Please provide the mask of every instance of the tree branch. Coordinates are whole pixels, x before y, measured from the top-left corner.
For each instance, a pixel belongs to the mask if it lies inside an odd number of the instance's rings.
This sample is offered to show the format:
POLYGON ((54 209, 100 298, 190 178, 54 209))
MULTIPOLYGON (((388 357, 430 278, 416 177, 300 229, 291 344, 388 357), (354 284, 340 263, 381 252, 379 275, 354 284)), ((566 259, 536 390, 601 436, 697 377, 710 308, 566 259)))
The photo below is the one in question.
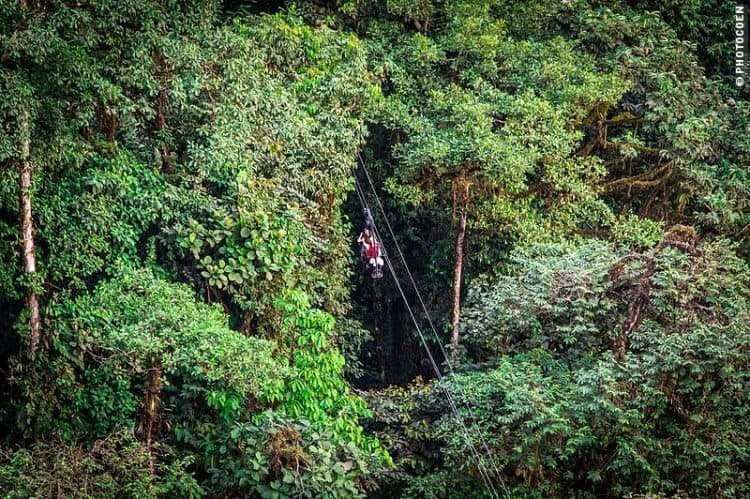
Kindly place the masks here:
POLYGON ((637 151, 648 154, 659 156, 661 152, 661 150, 638 144, 630 143, 618 143, 605 140, 602 142, 602 146, 606 149, 620 149, 625 146, 631 147, 637 151))
POLYGON ((636 116, 629 112, 625 112, 616 116, 611 119, 604 122, 605 126, 621 126, 638 123, 643 121, 645 119, 642 117, 636 116))
POLYGON ((646 188, 661 185, 670 177, 671 173, 672 161, 671 161, 660 167, 638 175, 622 178, 612 181, 606 183, 600 184, 601 193, 605 193, 626 188, 646 188), (661 177, 654 178, 661 175, 661 177))

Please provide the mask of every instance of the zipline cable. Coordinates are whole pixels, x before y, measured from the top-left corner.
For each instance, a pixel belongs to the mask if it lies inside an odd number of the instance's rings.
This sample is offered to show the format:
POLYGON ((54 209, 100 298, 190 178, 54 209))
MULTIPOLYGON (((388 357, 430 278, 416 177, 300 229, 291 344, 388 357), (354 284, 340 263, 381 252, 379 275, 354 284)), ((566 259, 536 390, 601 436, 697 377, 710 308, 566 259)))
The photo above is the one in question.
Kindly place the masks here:
MULTIPOLYGON (((447 355, 425 303, 406 261, 405 257, 399 245, 394 232, 389 222, 382 204, 376 191, 368 170, 360 154, 358 154, 358 159, 367 178, 370 188, 376 200, 381 214, 385 222, 400 258, 421 305, 423 311, 427 319, 436 341, 451 374, 455 373, 450 357, 447 355)), ((509 494, 495 461, 494 456, 489 447, 477 423, 473 422, 472 427, 476 432, 482 445, 483 449, 486 453, 492 465, 493 470, 505 493, 509 494)), ((459 391, 463 397, 463 404, 469 413, 472 419, 476 419, 474 415, 466 393, 462 387, 458 385, 459 391)))
MULTIPOLYGON (((401 296, 407 308, 411 319, 414 324, 434 372, 440 383, 439 384, 447 400, 452 412, 460 427, 466 442, 475 458, 479 472, 486 487, 489 492, 491 497, 500 497, 495 488, 484 465, 480 455, 473 442, 465 423, 458 410, 451 394, 443 380, 444 378, 430 350, 426 340, 398 278, 390 259, 384 251, 383 256, 401 296)), ((362 188, 354 171, 355 185, 359 199, 363 209, 370 209, 362 188)), ((382 247, 382 240, 376 225, 373 225, 373 230, 382 247)))
MULTIPOLYGON (((451 409, 460 427, 464 437, 476 460, 478 469, 485 485, 493 498, 499 497, 489 476, 485 469, 478 451, 472 441, 465 424, 461 417, 450 393, 444 383, 439 383, 445 395, 451 409)), ((405 294, 396 275, 395 270, 386 254, 384 252, 384 259, 394 279, 394 281, 405 304, 426 351, 430 362, 438 380, 443 381, 443 376, 433 357, 416 318, 409 304, 405 294)), ((363 192, 355 175, 358 192, 363 208, 370 209, 363 192)), ((375 224, 373 230, 378 240, 382 240, 375 224)))
MULTIPOLYGON (((371 190, 375 199, 382 217, 387 227, 395 247, 428 322, 440 350, 451 374, 455 372, 451 361, 445 350, 414 278, 409 268, 404 255, 399 245, 394 231, 387 217, 383 206, 376 191, 374 184, 364 161, 359 153, 357 153, 357 159, 364 172, 371 190)), ((494 472, 504 491, 508 496, 509 494, 492 453, 477 423, 473 422, 472 426, 476 431, 482 446, 490 461, 494 472)), ((476 419, 469 403, 467 394, 459 384, 458 388, 463 398, 463 404, 469 413, 472 419, 476 419)))

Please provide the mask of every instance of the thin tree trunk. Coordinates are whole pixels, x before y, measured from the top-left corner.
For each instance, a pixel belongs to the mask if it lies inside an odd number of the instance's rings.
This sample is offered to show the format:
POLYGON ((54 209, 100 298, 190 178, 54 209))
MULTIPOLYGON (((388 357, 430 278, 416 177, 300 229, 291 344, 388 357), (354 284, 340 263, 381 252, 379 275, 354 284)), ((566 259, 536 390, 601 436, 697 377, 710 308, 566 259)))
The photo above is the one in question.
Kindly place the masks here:
POLYGON ((158 420, 160 399, 163 387, 163 383, 161 377, 162 370, 160 365, 156 364, 149 369, 149 372, 144 402, 146 445, 150 455, 150 470, 151 474, 155 474, 155 469, 153 457, 151 450, 153 439, 154 428, 158 420))
POLYGON ((467 220, 467 214, 461 211, 459 222, 459 226, 456 239, 455 252, 453 291, 453 307, 451 321, 452 328, 450 338, 450 342, 453 347, 457 347, 459 340, 460 299, 461 287, 461 280, 463 263, 464 249, 464 244, 467 220))
POLYGON ((31 284, 26 297, 26 304, 30 312, 30 351, 35 351, 40 341, 40 314, 38 298, 34 290, 34 275, 36 271, 36 262, 31 197, 32 171, 31 173, 29 114, 27 110, 23 115, 21 122, 22 141, 21 150, 21 159, 19 163, 20 189, 20 224, 22 240, 22 254, 24 266, 24 272, 28 275, 28 279, 31 284))
MULTIPOLYGON (((158 133, 166 128, 167 95, 167 89, 163 89, 158 92, 156 103, 156 113, 157 111, 155 129, 158 133)), ((162 143, 160 150, 162 159, 162 170, 167 173, 172 172, 171 156, 171 152, 169 147, 166 143, 162 143)))
POLYGON ((171 151, 166 141, 165 137, 158 137, 159 132, 165 131, 167 126, 166 113, 167 115, 168 97, 167 83, 168 67, 163 53, 158 51, 153 55, 158 67, 157 78, 161 81, 162 86, 157 95, 155 104, 156 110, 156 115, 154 128, 157 133, 156 140, 165 140, 160 146, 162 159, 162 171, 166 173, 171 173, 172 169, 171 158, 171 151))
POLYGON ((615 341, 613 349, 616 359, 621 360, 626 355, 628 347, 629 336, 642 321, 643 312, 649 307, 650 298, 651 280, 656 269, 655 262, 649 258, 647 269, 643 275, 639 280, 630 309, 627 319, 622 324, 620 333, 615 341))

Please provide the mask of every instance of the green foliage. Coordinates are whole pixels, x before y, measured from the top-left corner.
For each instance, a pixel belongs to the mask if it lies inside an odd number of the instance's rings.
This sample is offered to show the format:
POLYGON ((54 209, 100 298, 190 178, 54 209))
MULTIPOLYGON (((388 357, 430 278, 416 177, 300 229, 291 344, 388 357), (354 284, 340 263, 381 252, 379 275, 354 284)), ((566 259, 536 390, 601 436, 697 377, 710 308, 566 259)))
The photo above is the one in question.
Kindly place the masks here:
MULTIPOLYGON (((292 496, 317 497, 328 494, 332 497, 361 496, 361 489, 373 486, 370 474, 378 472, 392 461, 376 439, 364 434, 358 419, 371 416, 363 401, 351 393, 342 376, 344 358, 331 346, 329 337, 334 325, 333 318, 325 312, 311 308, 308 298, 302 292, 290 292, 275 304, 282 316, 280 336, 290 342, 279 345, 278 359, 289 359, 289 365, 283 369, 283 380, 272 380, 273 373, 265 373, 264 388, 257 401, 272 406, 273 410, 252 414, 234 412, 218 421, 204 419, 187 413, 180 416, 175 428, 175 436, 182 444, 196 453, 196 463, 208 476, 207 487, 215 493, 256 494, 265 497, 288 497, 292 496)), ((239 400, 215 392, 208 400, 208 405, 224 411, 239 400)))
POLYGON ((628 245, 634 247, 645 247, 650 248, 660 241, 664 232, 664 224, 653 220, 640 218, 632 214, 625 217, 619 218, 615 223, 612 228, 613 239, 620 245, 628 245))
POLYGON ((364 348, 366 342, 372 340, 372 334, 364 327, 360 321, 344 317, 337 319, 336 326, 332 340, 337 350, 341 352, 345 359, 344 372, 345 378, 349 380, 355 380, 361 377, 364 373, 364 364, 359 355, 364 348))
POLYGON ((209 287, 228 292, 234 305, 246 311, 241 320, 265 329, 266 311, 285 289, 297 285, 310 289, 317 304, 338 315, 346 313, 346 260, 333 255, 345 253, 349 246, 340 210, 346 192, 350 189, 350 165, 364 134, 361 114, 378 88, 371 84, 365 66, 364 52, 357 39, 324 28, 312 29, 291 15, 265 16, 243 20, 239 19, 217 34, 217 40, 205 40, 207 64, 215 69, 206 76, 213 91, 209 94, 211 125, 198 127, 186 147, 189 157, 182 170, 194 183, 185 182, 183 189, 200 185, 199 198, 188 217, 183 209, 175 229, 177 242, 194 260, 197 272, 209 287))
POLYGON ((464 418, 482 428, 512 497, 748 496, 748 422, 750 274, 745 261, 750 205, 748 102, 730 83, 732 5, 713 0, 601 2, 376 0, 287 3, 273 15, 267 2, 50 1, 4 3, 0 8, 0 242, 1 427, 5 446, 0 453, 0 492, 13 497, 60 495, 75 497, 354 497, 366 495, 421 497, 479 497, 484 493, 478 468, 443 399, 443 387, 473 403, 464 418), (371 391, 365 400, 344 381, 371 370, 359 361, 380 360, 389 380, 406 379, 423 369, 395 290, 386 278, 369 289, 353 279, 352 222, 352 167, 362 151, 398 236, 438 325, 446 308, 457 213, 469 213, 464 280, 470 293, 460 321, 467 358, 446 381, 371 391), (18 171, 26 142, 30 146, 32 218, 38 270, 33 276, 21 266, 18 171), (29 320, 22 298, 33 289, 42 304, 42 345, 33 355, 16 349, 29 320), (374 355, 359 355, 372 338, 374 355), (363 325, 378 324, 372 336, 363 325))
POLYGON ((205 461, 208 475, 206 488, 213 493, 221 492, 236 495, 268 497, 362 497, 362 489, 372 487, 372 473, 380 468, 376 459, 353 444, 343 444, 333 428, 287 418, 276 413, 267 412, 254 422, 238 421, 227 427, 219 426, 208 431, 204 428, 200 439, 186 430, 180 430, 179 438, 196 443, 200 454, 199 461, 205 461))
POLYGON ((208 306, 195 301, 193 293, 186 286, 171 284, 144 271, 122 269, 114 279, 102 283, 90 294, 62 302, 50 311, 56 333, 48 369, 28 374, 21 383, 26 393, 25 420, 34 434, 48 434, 57 429, 69 440, 83 434, 89 439, 103 437, 122 426, 135 429, 140 436, 147 429, 148 402, 155 394, 160 416, 159 427, 172 429, 176 450, 201 452, 193 458, 196 467, 210 477, 202 485, 217 493, 235 490, 277 497, 303 491, 311 497, 329 489, 336 498, 360 494, 355 484, 390 460, 376 440, 363 434, 358 419, 370 415, 362 400, 351 394, 341 375, 345 359, 329 345, 334 319, 323 311, 311 309, 307 297, 295 292, 276 304, 283 314, 284 338, 295 338, 280 349, 290 352, 291 363, 287 367, 284 355, 272 356, 272 342, 248 337, 227 328, 226 318, 218 306, 208 306), (300 446, 300 461, 291 461, 285 437, 275 444, 275 438, 286 427, 298 435, 289 445, 300 446), (257 452, 265 456, 255 475, 248 476, 247 459, 257 452), (216 461, 224 463, 222 470, 216 469, 216 461), (155 387, 153 373, 160 379, 155 387), (40 391, 53 386, 53 392, 40 391))
MULTIPOLYGON (((361 113, 380 93, 367 72, 364 48, 355 37, 326 28, 306 26, 293 12, 271 15, 237 15, 229 22, 218 2, 160 3, 144 0, 124 5, 118 2, 10 6, 2 10, 0 85, 14 99, 0 104, 4 132, 0 145, 0 224, 2 305, 21 297, 23 275, 18 266, 17 188, 12 176, 23 139, 31 138, 32 192, 42 302, 45 306, 45 348, 34 358, 19 357, 13 362, 13 383, 20 393, 12 410, 28 438, 45 438, 59 431, 66 441, 92 442, 124 427, 132 429, 153 457, 152 439, 173 443, 180 458, 199 448, 193 464, 203 478, 214 474, 223 435, 219 430, 235 425, 266 425, 248 437, 262 447, 277 431, 271 420, 300 429, 310 466, 283 490, 287 492, 338 490, 337 496, 354 495, 365 472, 357 460, 368 463, 367 473, 380 468, 387 457, 375 440, 364 435, 357 421, 369 413, 343 380, 344 359, 331 342, 362 334, 349 323, 335 339, 333 313, 341 317, 348 309, 348 227, 340 209, 351 183, 349 167, 365 133, 361 113), (31 123, 26 136, 18 128, 26 115, 31 123), (319 310, 293 289, 306 289, 319 310), (196 290, 214 305, 196 302, 196 290), (169 282, 176 277, 194 286, 169 282)), ((252 486, 228 480, 205 489, 220 494, 233 490, 254 493, 269 492, 291 463, 278 463, 252 486)), ((232 436, 238 459, 248 441, 232 436)), ((357 349, 346 344, 348 355, 356 357, 357 349)))
POLYGON ((712 0, 693 0, 686 2, 679 2, 668 0, 659 2, 642 1, 635 3, 634 7, 639 10, 646 11, 658 11, 665 22, 674 28, 680 39, 693 42, 701 66, 705 68, 706 72, 725 79, 729 84, 733 84, 732 78, 734 70, 732 65, 734 48, 731 30, 726 29, 727 21, 734 17, 734 4, 712 0))
POLYGON ((447 227, 452 210, 470 210, 470 227, 480 240, 472 257, 484 268, 497 256, 488 248, 498 241, 524 241, 547 240, 583 224, 593 224, 608 220, 608 210, 595 197, 595 184, 606 172, 599 160, 575 155, 583 136, 576 127, 596 106, 616 104, 629 85, 613 73, 599 70, 593 57, 575 50, 575 43, 558 37, 544 42, 508 38, 504 19, 495 16, 494 5, 461 2, 434 9, 430 16, 441 20, 429 37, 388 20, 368 19, 364 28, 376 56, 374 64, 390 88, 376 121, 390 132, 394 172, 386 182, 397 203, 419 207, 403 211, 411 223, 427 216, 447 227))
POLYGON ((477 487, 476 479, 466 475, 460 476, 444 471, 440 471, 432 473, 426 473, 409 480, 408 485, 403 489, 402 497, 414 497, 434 499, 443 498, 457 499, 465 497, 486 498, 491 497, 488 492, 477 487))
MULTIPOLYGON (((540 246, 515 255, 516 274, 475 287, 465 335, 480 357, 496 357, 490 367, 449 377, 444 384, 459 402, 459 410, 468 423, 478 425, 513 496, 595 496, 607 493, 706 496, 741 496, 747 494, 747 472, 732 463, 746 461, 750 427, 747 423, 748 346, 750 342, 750 268, 733 253, 734 248, 725 242, 698 243, 691 228, 676 227, 667 232, 657 246, 645 252, 617 253, 608 245, 593 243, 573 248, 540 246)), ((412 492, 440 498, 452 495, 436 485, 437 476, 458 487, 472 476, 477 492, 482 488, 472 455, 444 401, 442 390, 434 384, 429 390, 415 385, 404 394, 384 393, 384 399, 374 401, 375 420, 383 424, 402 470, 417 476, 401 482, 412 492), (424 425, 430 429, 418 434, 408 429, 424 425), (430 452, 435 445, 441 450, 438 459, 430 452)), ((473 445, 483 446, 474 433, 473 445)))
MULTIPOLYGON (((147 385, 148 374, 158 372, 165 387, 164 403, 169 411, 179 410, 182 404, 191 403, 195 396, 202 396, 209 407, 217 408, 226 417, 241 410, 238 404, 228 409, 226 401, 219 403, 218 394, 227 394, 239 401, 251 396, 260 397, 266 388, 274 386, 282 373, 271 355, 272 345, 267 341, 246 337, 227 328, 226 318, 220 308, 197 303, 190 289, 164 281, 143 270, 135 271, 123 270, 118 277, 100 284, 91 295, 83 295, 74 300, 63 300, 50 314, 54 318, 51 341, 55 355, 51 360, 50 375, 54 377, 56 397, 30 395, 29 400, 50 404, 47 408, 28 405, 26 417, 49 430, 59 427, 69 437, 83 431, 92 436, 103 436, 119 426, 135 426, 136 411, 152 387, 147 385)), ((29 386, 30 391, 41 387, 29 386)))
POLYGON ((156 475, 152 471, 152 454, 127 431, 123 430, 96 441, 90 448, 68 444, 57 440, 36 443, 31 449, 0 450, 0 489, 7 498, 45 497, 58 496, 77 498, 99 498, 180 497, 191 498, 200 497, 204 492, 191 475, 185 469, 190 462, 174 458, 165 448, 161 450, 172 460, 171 464, 156 464, 156 475))
POLYGON ((293 417, 302 417, 314 424, 321 423, 325 426, 331 425, 337 437, 371 452, 380 452, 383 460, 389 462, 387 454, 381 451, 378 441, 364 435, 358 420, 371 415, 363 400, 350 394, 349 386, 343 380, 344 357, 331 347, 330 338, 334 325, 333 317, 320 310, 310 309, 308 298, 300 292, 292 292, 275 304, 283 315, 283 327, 294 333, 285 335, 294 342, 286 346, 292 351, 294 373, 290 377, 281 395, 285 412, 293 417))
POLYGON ((282 300, 278 300, 276 305, 283 315, 283 324, 291 334, 286 335, 292 343, 286 347, 291 351, 294 366, 300 378, 292 381, 290 388, 285 394, 287 398, 285 402, 286 409, 294 416, 308 415, 314 420, 323 420, 328 415, 309 403, 321 396, 327 401, 323 406, 330 406, 334 413, 337 409, 333 400, 344 394, 345 385, 336 375, 343 367, 343 357, 336 352, 330 350, 329 335, 333 328, 333 318, 321 311, 309 309, 309 300, 303 293, 291 293, 282 300), (313 367, 321 368, 313 371, 313 367), (311 408, 313 413, 309 414, 311 408))
MULTIPOLYGON (((474 354, 482 357, 516 353, 538 348, 554 352, 564 352, 577 358, 608 349, 612 339, 601 335, 600 331, 614 330, 618 323, 618 312, 623 312, 617 303, 622 297, 607 292, 615 284, 609 279, 607 271, 616 263, 617 257, 606 243, 592 243, 572 252, 564 246, 536 246, 526 252, 518 252, 510 262, 515 274, 474 283, 468 295, 462 328, 467 348, 479 350, 474 354)), ((628 275, 637 275, 637 266, 628 275)))
POLYGON ((197 261, 197 266, 209 287, 227 292, 241 308, 252 311, 254 317, 268 316, 275 297, 287 289, 310 282, 299 282, 304 276, 300 276, 300 267, 311 259, 310 245, 316 240, 304 226, 302 211, 294 204, 288 204, 282 197, 277 195, 279 186, 266 182, 260 187, 255 181, 240 181, 237 206, 227 213, 216 210, 209 228, 193 219, 186 229, 178 228, 178 240, 181 246, 190 250, 197 261))
MULTIPOLYGON (((683 223, 686 217, 693 223, 737 237, 748 223, 747 206, 748 176, 740 166, 746 162, 750 148, 745 132, 748 113, 747 100, 735 100, 735 89, 728 89, 718 78, 708 79, 696 59, 695 36, 700 29, 712 29, 715 22, 726 24, 728 4, 712 9, 709 2, 692 2, 685 8, 680 7, 681 20, 670 26, 654 12, 643 12, 623 7, 603 8, 578 12, 569 25, 589 51, 599 51, 603 44, 609 49, 599 64, 608 68, 619 68, 620 76, 630 82, 632 89, 616 107, 607 110, 596 127, 599 131, 606 124, 607 138, 598 141, 603 148, 598 154, 609 161, 611 177, 630 177, 631 181, 619 183, 616 192, 617 201, 628 207, 632 204, 640 208, 640 213, 683 223), (715 17, 708 25, 699 20, 708 8, 715 17), (656 206, 653 200, 660 195, 669 198, 656 206), (675 26, 686 31, 676 34, 675 26)), ((674 7, 668 2, 660 7, 665 18, 674 17, 674 7)), ((707 50, 711 44, 702 44, 699 51, 707 50)), ((726 38, 717 34, 716 42, 726 38)))
POLYGON ((666 334, 685 326, 684 320, 699 320, 701 307, 708 309, 718 306, 721 313, 729 313, 726 304, 717 302, 724 286, 739 293, 728 300, 739 314, 745 299, 742 291, 744 271, 740 263, 724 243, 705 244, 698 249, 693 228, 676 226, 663 234, 659 244, 644 252, 613 251, 611 245, 601 242, 589 243, 572 251, 567 247, 541 246, 517 252, 513 260, 514 274, 475 284, 469 295, 469 309, 465 315, 464 332, 468 344, 491 356, 542 348, 558 355, 581 357, 608 349, 621 330, 637 330, 636 326, 651 327, 666 334), (649 301, 645 312, 637 305, 642 296, 649 301), (697 263, 702 258, 718 263, 716 267, 697 263), (737 278, 737 285, 725 282, 737 278), (735 267, 741 269, 735 278, 735 267))
POLYGON ((67 176, 58 178, 54 184, 45 186, 45 191, 39 193, 40 202, 35 206, 40 228, 39 239, 46 247, 46 252, 39 255, 52 282, 64 282, 74 289, 112 268, 117 261, 138 261, 139 253, 147 242, 147 235, 160 220, 164 207, 162 202, 166 187, 160 174, 152 169, 141 164, 126 152, 118 151, 112 158, 93 156, 86 161, 80 170, 69 172, 67 176))

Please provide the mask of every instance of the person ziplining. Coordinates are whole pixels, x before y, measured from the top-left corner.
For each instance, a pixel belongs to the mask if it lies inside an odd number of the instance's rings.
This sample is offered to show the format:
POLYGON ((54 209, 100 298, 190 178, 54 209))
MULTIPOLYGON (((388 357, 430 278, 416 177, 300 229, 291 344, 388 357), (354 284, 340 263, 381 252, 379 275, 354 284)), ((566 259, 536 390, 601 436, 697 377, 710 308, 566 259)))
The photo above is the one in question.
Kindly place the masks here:
POLYGON ((360 245, 360 257, 364 260, 366 270, 373 279, 379 279, 383 277, 383 273, 382 269, 384 262, 381 245, 375 234, 373 218, 368 208, 364 210, 365 223, 364 228, 356 240, 360 245))

